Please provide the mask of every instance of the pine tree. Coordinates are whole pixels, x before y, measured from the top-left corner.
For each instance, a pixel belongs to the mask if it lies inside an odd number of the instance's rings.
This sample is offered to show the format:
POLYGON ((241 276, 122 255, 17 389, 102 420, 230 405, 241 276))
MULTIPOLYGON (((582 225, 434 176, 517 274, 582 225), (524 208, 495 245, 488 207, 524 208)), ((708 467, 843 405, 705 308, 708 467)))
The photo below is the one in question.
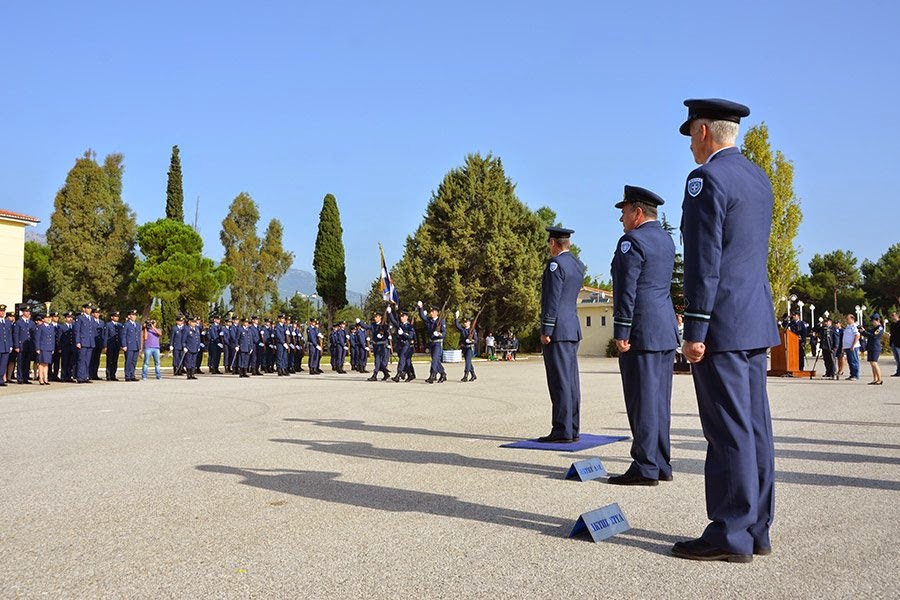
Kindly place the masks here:
POLYGON ((166 218, 181 222, 184 222, 184 202, 181 165, 178 145, 173 145, 168 174, 166 197, 166 218))
MULTIPOLYGON (((676 312, 683 312, 685 307, 684 298, 684 265, 682 253, 676 252, 670 289, 670 295, 676 312)), ((661 226, 670 236, 674 237, 675 228, 667 219, 665 213, 662 213, 660 218, 661 226)))
POLYGON ((77 160, 56 196, 47 236, 51 252, 49 272, 50 285, 54 292, 53 303, 60 307, 73 308, 86 301, 98 302, 104 309, 121 306, 128 297, 130 275, 135 262, 134 250, 136 227, 134 214, 121 198, 123 165, 122 154, 108 155, 102 167, 96 162, 94 153, 90 150, 77 160))
MULTIPOLYGON (((862 271, 865 277, 864 287, 868 295, 877 301, 884 311, 900 305, 900 243, 892 245, 875 263, 865 260, 862 266, 862 271)), ((896 339, 892 342, 896 345, 896 339)))
POLYGON ((347 305, 346 290, 345 255, 342 237, 343 233, 338 206, 335 197, 330 193, 325 195, 321 211, 313 259, 313 265, 316 277, 317 293, 322 299, 325 305, 329 323, 332 322, 336 312, 347 305))
POLYGON ((495 331, 533 329, 538 321, 540 281, 545 262, 549 257, 546 234, 542 220, 516 197, 514 183, 505 175, 501 160, 490 155, 471 154, 466 157, 464 165, 447 173, 428 203, 423 221, 414 234, 407 238, 404 255, 392 272, 401 296, 409 307, 417 300, 441 306, 446 299, 448 310, 476 313, 483 308, 478 324, 480 329, 487 326, 495 331))
POLYGON ((256 230, 259 214, 256 204, 250 195, 242 191, 230 205, 228 214, 223 221, 220 239, 225 251, 224 264, 229 266, 233 272, 233 278, 231 284, 231 300, 233 309, 238 315, 248 316, 253 311, 262 308, 262 300, 265 296, 264 291, 259 289, 259 275, 257 271, 260 258, 260 243, 256 230))
POLYGON ((51 252, 48 246, 35 241, 25 241, 24 248, 23 297, 27 300, 36 300, 42 302, 49 301, 52 297, 52 291, 50 286, 49 271, 51 252))
POLYGON ((763 123, 750 129, 745 135, 741 150, 747 158, 762 168, 770 180, 774 195, 774 203, 771 232, 769 240, 768 271, 774 305, 783 296, 789 293, 791 284, 799 275, 798 251, 794 244, 802 217, 800 202, 793 189, 794 165, 778 150, 773 158, 767 126, 763 123))

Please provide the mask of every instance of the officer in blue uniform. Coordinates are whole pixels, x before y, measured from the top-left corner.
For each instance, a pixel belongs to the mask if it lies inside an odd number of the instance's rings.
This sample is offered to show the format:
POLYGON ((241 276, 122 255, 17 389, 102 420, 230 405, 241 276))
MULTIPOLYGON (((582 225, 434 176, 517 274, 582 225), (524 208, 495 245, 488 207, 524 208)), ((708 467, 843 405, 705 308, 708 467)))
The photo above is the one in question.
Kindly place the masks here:
POLYGON ((92 310, 92 318, 94 319, 96 328, 95 339, 95 345, 92 352, 90 367, 90 378, 97 381, 101 380, 99 373, 102 352, 106 348, 107 338, 107 333, 105 323, 101 318, 101 313, 99 307, 94 306, 92 310))
POLYGON ((17 368, 16 375, 18 384, 31 384, 30 376, 31 372, 31 364, 34 356, 35 348, 35 340, 36 326, 31 317, 31 309, 26 305, 21 310, 20 318, 16 320, 13 329, 13 336, 14 348, 16 352, 16 364, 17 368))
POLYGON ((137 321, 137 314, 136 310, 130 310, 127 314, 126 322, 121 326, 119 333, 119 344, 125 355, 124 381, 129 382, 134 382, 138 380, 136 374, 136 367, 141 346, 142 334, 142 330, 140 325, 137 321))
POLYGON ((219 367, 222 355, 223 345, 221 338, 222 329, 221 324, 221 317, 217 314, 212 314, 210 321, 211 321, 207 329, 208 361, 209 374, 221 374, 219 367))
POLYGON ((318 375, 323 373, 320 368, 321 352, 322 352, 321 341, 323 337, 318 327, 318 323, 315 318, 310 318, 306 331, 306 340, 308 352, 308 367, 310 375, 318 375))
POLYGON ((66 382, 76 382, 75 376, 77 363, 77 348, 75 347, 74 330, 74 314, 68 311, 63 314, 64 319, 58 328, 58 335, 61 365, 60 374, 60 380, 66 382))
POLYGON ((368 333, 366 329, 362 327, 358 327, 357 332, 357 338, 359 350, 359 372, 364 374, 369 372, 367 368, 368 354, 368 333))
POLYGON ((335 333, 336 353, 335 363, 337 368, 336 371, 340 374, 346 374, 344 367, 346 360, 349 343, 345 320, 338 323, 338 327, 335 333))
POLYGON ((14 346, 12 326, 5 317, 5 305, 0 304, 0 388, 7 385, 5 379, 8 367, 10 355, 13 351, 14 346))
POLYGON ((459 311, 455 312, 454 324, 460 335, 459 346, 464 359, 464 375, 461 382, 474 381, 478 378, 474 372, 473 361, 474 351, 477 346, 478 340, 478 336, 476 331, 472 329, 472 319, 466 316, 461 325, 459 321, 459 311))
POLYGON ((78 361, 76 373, 76 378, 78 383, 90 383, 90 363, 96 341, 96 334, 97 326, 96 322, 92 316, 92 306, 89 302, 82 306, 83 312, 75 321, 74 328, 74 339, 76 348, 78 352, 78 361))
POLYGON ((582 337, 580 325, 576 310, 579 293, 583 284, 585 267, 581 261, 570 252, 570 238, 574 230, 558 227, 546 227, 551 257, 546 266, 542 277, 541 314, 541 339, 545 368, 552 407, 552 428, 549 435, 538 438, 541 443, 570 443, 579 439, 580 421, 580 386, 577 357, 578 346, 582 337))
POLYGON ((169 337, 170 341, 170 349, 173 359, 173 376, 177 376, 181 374, 184 367, 184 347, 185 321, 183 315, 179 315, 176 320, 176 324, 171 328, 169 337))
POLYGON ((248 374, 253 375, 260 375, 258 369, 260 362, 260 357, 264 350, 264 345, 261 341, 259 318, 257 315, 252 315, 249 322, 248 327, 249 332, 254 344, 254 350, 251 354, 250 359, 250 363, 248 369, 248 374))
POLYGON ((788 329, 798 336, 798 346, 799 370, 805 370, 805 348, 809 330, 808 326, 800 317, 799 311, 793 311, 791 318, 788 324, 788 329))
POLYGON ((120 342, 122 328, 123 324, 119 322, 120 318, 119 312, 115 311, 109 314, 109 321, 105 324, 106 356, 106 363, 105 368, 107 381, 119 381, 116 377, 118 366, 118 362, 121 349, 120 342))
POLYGON ((389 350, 388 346, 390 334, 388 324, 384 322, 382 314, 374 312, 371 324, 367 324, 360 321, 357 323, 368 332, 372 342, 374 358, 374 367, 371 377, 367 378, 368 381, 376 381, 379 371, 383 374, 382 381, 388 380, 390 374, 388 368, 389 350))
POLYGON ((285 314, 278 314, 278 322, 274 329, 274 336, 276 347, 276 366, 278 376, 284 376, 288 375, 287 370, 287 348, 288 348, 286 335, 285 318, 285 314))
POLYGON ((55 341, 55 351, 54 351, 50 368, 49 381, 60 381, 61 357, 60 330, 59 314, 55 311, 51 311, 48 315, 49 316, 51 325, 54 329, 55 341))
POLYGON ((750 115, 748 107, 725 100, 685 100, 689 115, 679 131, 690 138, 692 155, 699 167, 690 173, 686 182, 681 225, 684 253, 685 316, 683 353, 693 365, 692 371, 703 432, 708 444, 705 469, 707 514, 711 521, 700 538, 676 543, 671 551, 677 557, 698 560, 751 561, 754 554, 763 555, 771 553, 769 530, 774 514, 774 445, 766 387, 767 349, 780 343, 767 272, 768 243, 773 215, 773 193, 768 176, 735 148, 740 118, 750 115), (750 327, 735 327, 735 323, 751 323, 750 327))
POLYGON ((418 300, 417 305, 420 317, 424 321, 426 329, 429 348, 431 356, 431 365, 429 378, 424 381, 430 384, 435 382, 442 383, 446 381, 446 372, 442 364, 443 342, 446 331, 446 323, 444 318, 440 314, 440 309, 433 305, 430 307, 429 314, 426 314, 422 302, 418 300))
MULTIPOLYGON (((391 380, 398 382, 403 379, 408 382, 415 380, 416 376, 412 361, 416 336, 415 327, 410 323, 408 312, 402 310, 399 314, 399 318, 393 310, 388 306, 388 317, 396 332, 398 361, 397 372, 391 380)), ((366 350, 363 346, 363 352, 366 350)))
POLYGON ((623 212, 620 217, 625 233, 618 241, 611 266, 613 289, 614 335, 619 353, 619 363, 626 409, 633 438, 631 450, 632 463, 626 473, 608 478, 610 484, 656 486, 659 481, 671 481, 670 445, 671 397, 675 350, 678 346, 678 326, 670 293, 675 257, 675 247, 672 239, 657 220, 657 207, 664 204, 663 199, 651 191, 641 187, 625 185, 623 200, 614 205, 623 212))
POLYGON ((38 364, 38 379, 40 385, 51 385, 48 380, 49 366, 52 362, 56 342, 55 337, 55 332, 49 317, 38 314, 34 319, 35 328, 34 341, 36 361, 38 364))
POLYGON ((196 380, 195 372, 198 364, 200 350, 204 347, 201 337, 201 331, 196 318, 192 316, 188 318, 188 322, 184 329, 182 334, 183 348, 183 367, 182 371, 186 374, 186 378, 190 380, 196 380))

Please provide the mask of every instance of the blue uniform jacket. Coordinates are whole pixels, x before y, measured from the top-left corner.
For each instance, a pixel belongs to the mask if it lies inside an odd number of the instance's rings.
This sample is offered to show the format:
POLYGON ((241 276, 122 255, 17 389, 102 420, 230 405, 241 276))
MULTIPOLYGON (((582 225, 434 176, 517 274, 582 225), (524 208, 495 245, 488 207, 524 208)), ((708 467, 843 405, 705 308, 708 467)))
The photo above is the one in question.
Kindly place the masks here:
POLYGON ((120 341, 123 324, 112 321, 108 321, 105 325, 106 330, 105 337, 107 348, 114 350, 121 347, 120 341))
POLYGON ((707 352, 760 349, 780 344, 767 272, 768 243, 773 213, 773 195, 769 179, 762 170, 742 155, 737 148, 732 147, 720 151, 688 175, 682 209, 681 229, 684 247, 684 273, 685 307, 684 340, 705 343, 707 352))
POLYGON ((127 320, 124 324, 121 329, 119 340, 120 346, 127 351, 136 351, 140 350, 141 340, 142 334, 140 325, 135 321, 127 320))
POLYGON ((542 276, 541 315, 541 334, 551 337, 553 341, 581 341, 582 335, 577 310, 578 295, 584 280, 584 264, 570 252, 563 252, 549 260, 542 276))
POLYGON ((242 326, 238 328, 237 348, 238 347, 240 353, 251 353, 254 349, 254 342, 249 327, 244 327, 242 326))
POLYGON ((183 340, 185 351, 192 353, 198 353, 202 347, 201 332, 199 327, 193 326, 194 327, 188 326, 184 328, 183 335, 183 340))
POLYGON ((80 348, 93 348, 95 344, 96 334, 96 323, 90 315, 83 313, 75 319, 74 328, 75 344, 80 344, 80 348))
POLYGON ((35 329, 35 348, 45 360, 49 359, 55 350, 55 329, 50 323, 45 323, 35 329))
POLYGON ((35 341, 36 324, 30 319, 19 318, 15 323, 13 327, 13 335, 14 347, 22 349, 24 347, 32 347, 35 341))
POLYGON ((6 353, 10 353, 14 347, 12 330, 8 321, 2 316, 0 316, 0 354, 6 353))
POLYGON ((421 319, 425 322, 429 343, 435 343, 442 342, 446 331, 446 324, 444 319, 440 316, 436 319, 432 319, 421 306, 418 310, 421 319))
POLYGON ((462 326, 457 319, 454 319, 454 325, 460 334, 459 349, 477 348, 478 336, 477 331, 472 333, 472 337, 469 338, 470 329, 462 326))
POLYGON ((180 326, 176 325, 171 328, 170 335, 170 346, 177 350, 182 350, 184 347, 184 342, 185 326, 180 326))
POLYGON ((675 256, 674 242, 658 221, 653 220, 644 223, 621 237, 616 248, 611 267, 613 287, 614 317, 614 339, 629 340, 635 350, 662 351, 675 349, 678 345, 678 328, 670 293, 675 256))

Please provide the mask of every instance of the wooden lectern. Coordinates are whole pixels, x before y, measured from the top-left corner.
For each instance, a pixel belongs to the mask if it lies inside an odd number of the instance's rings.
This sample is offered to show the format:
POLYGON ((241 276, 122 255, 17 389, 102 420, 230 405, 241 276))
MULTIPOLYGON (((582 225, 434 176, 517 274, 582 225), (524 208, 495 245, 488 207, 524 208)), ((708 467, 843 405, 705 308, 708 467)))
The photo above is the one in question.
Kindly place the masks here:
POLYGON ((787 329, 780 329, 781 345, 772 347, 770 355, 771 368, 767 373, 768 376, 780 377, 809 377, 811 380, 815 374, 814 370, 807 371, 799 369, 799 336, 787 329))

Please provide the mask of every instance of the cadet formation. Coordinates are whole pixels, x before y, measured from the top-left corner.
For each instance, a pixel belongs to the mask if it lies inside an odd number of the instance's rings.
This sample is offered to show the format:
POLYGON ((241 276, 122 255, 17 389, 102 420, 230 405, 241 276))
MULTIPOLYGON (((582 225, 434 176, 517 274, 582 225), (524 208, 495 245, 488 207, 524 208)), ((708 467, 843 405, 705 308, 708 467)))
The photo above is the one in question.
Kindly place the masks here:
MULTIPOLYGON (((162 377, 160 363, 161 341, 167 338, 174 376, 196 381, 198 374, 233 375, 242 378, 272 374, 284 377, 303 372, 311 376, 324 374, 321 364, 323 350, 329 352, 331 372, 347 375, 348 370, 372 375, 366 380, 400 382, 413 382, 416 378, 413 357, 418 339, 410 314, 388 306, 384 313, 373 314, 371 322, 335 323, 328 333, 314 317, 304 324, 282 313, 275 319, 212 315, 206 320, 180 314, 166 337, 153 320, 138 322, 136 310, 129 311, 123 321, 118 311, 102 314, 100 307, 85 303, 80 314, 52 312, 32 315, 31 308, 24 305, 19 316, 0 305, 0 360, 0 387, 9 383, 49 385, 53 382, 90 383, 97 381, 138 381, 162 377), (142 352, 145 359, 139 371, 137 363, 142 352)), ((420 301, 418 306, 428 337, 425 346, 432 360, 426 384, 443 383, 448 377, 441 362, 446 324, 440 308, 432 306, 426 315, 420 301)), ((471 316, 458 321, 459 311, 453 323, 460 333, 459 347, 465 362, 463 383, 477 380, 472 360, 479 340, 471 316)))
MULTIPOLYGON (((685 100, 688 115, 678 132, 690 138, 690 150, 698 166, 688 174, 684 186, 681 229, 684 251, 684 313, 677 318, 669 291, 676 253, 673 240, 657 220, 657 210, 665 200, 646 188, 628 184, 617 204, 624 233, 616 244, 612 261, 614 331, 626 410, 632 434, 631 463, 624 473, 609 477, 608 484, 650 487, 673 481, 670 440, 672 378, 676 358, 690 362, 702 429, 708 445, 705 469, 708 524, 698 537, 673 544, 672 555, 685 559, 744 563, 773 552, 769 532, 774 519, 774 442, 766 387, 767 349, 780 343, 767 272, 767 256, 774 197, 768 177, 735 147, 740 120, 751 113, 747 106, 721 99, 685 100), (737 322, 754 323, 753 327, 734 328, 737 322)), ((445 308, 418 302, 412 314, 390 305, 367 321, 335 323, 328 332, 314 317, 302 324, 283 314, 273 320, 212 315, 207 323, 194 317, 180 317, 167 336, 175 375, 195 380, 205 364, 211 375, 231 374, 243 378, 272 373, 285 377, 305 371, 310 376, 321 375, 322 351, 329 351, 331 372, 369 374, 368 381, 414 382, 418 377, 411 358, 418 345, 430 355, 427 384, 447 382, 442 356, 448 324, 445 308), (421 320, 418 340, 413 315, 421 320)), ((139 323, 131 310, 123 322, 115 311, 102 320, 99 308, 85 303, 80 314, 8 314, 0 326, 0 369, 8 382, 29 383, 35 362, 38 383, 117 381, 121 360, 125 382, 148 378, 150 360, 159 379, 159 342, 164 337, 153 320, 139 323), (139 376, 136 364, 141 350, 145 359, 139 376)), ((551 407, 550 432, 536 440, 548 444, 572 444, 580 441, 580 389, 577 354, 582 335, 576 309, 586 267, 570 250, 574 229, 547 227, 549 258, 541 279, 540 336, 551 407)), ((882 383, 877 360, 884 328, 877 314, 870 329, 858 329, 854 315, 847 315, 845 327, 836 327, 826 318, 820 331, 827 378, 840 377, 846 357, 850 379, 859 379, 858 348, 866 343, 875 386, 882 383)), ((477 381, 473 360, 478 344, 477 319, 456 312, 452 316, 464 362, 463 382, 477 381)), ((797 314, 782 324, 805 340, 809 329, 797 314)), ((900 317, 891 314, 891 336, 900 343, 900 317)), ((900 377, 900 344, 895 344, 894 353, 900 377)), ((494 337, 488 333, 488 352, 493 351, 494 337)))

